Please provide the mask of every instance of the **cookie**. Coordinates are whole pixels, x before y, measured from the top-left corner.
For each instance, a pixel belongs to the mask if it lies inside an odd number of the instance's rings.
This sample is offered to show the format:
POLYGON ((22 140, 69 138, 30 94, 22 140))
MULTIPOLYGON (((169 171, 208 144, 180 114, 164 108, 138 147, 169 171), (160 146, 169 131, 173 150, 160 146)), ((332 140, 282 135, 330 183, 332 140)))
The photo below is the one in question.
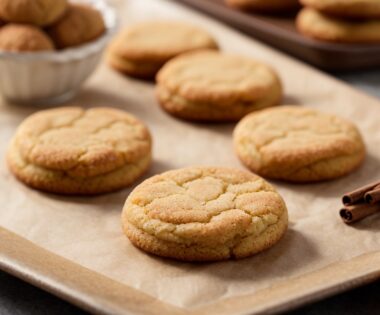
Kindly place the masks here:
POLYGON ((255 10, 259 11, 272 12, 287 11, 298 7, 299 5, 298 0, 225 0, 226 3, 232 7, 244 10, 255 10))
POLYGON ((33 24, 39 26, 47 26, 57 21, 65 12, 67 8, 67 0, 0 0, 0 18, 5 21, 13 23, 20 23, 33 24))
POLYGON ((365 43, 380 42, 380 19, 358 20, 345 20, 324 14, 312 8, 304 8, 299 14, 296 21, 297 29, 306 36, 319 40, 347 43, 365 43))
POLYGON ((170 171, 152 177, 137 186, 127 199, 123 209, 122 218, 123 230, 132 243, 139 248, 149 253, 164 257, 187 261, 212 261, 248 257, 269 248, 278 242, 287 229, 288 218, 286 205, 281 197, 271 185, 261 178, 248 172, 230 168, 212 167, 191 167, 182 169, 170 171))
POLYGON ((344 17, 351 18, 380 18, 380 0, 301 0, 302 4, 317 10, 323 13, 344 17))
POLYGON ((211 35, 199 28, 179 22, 171 21, 157 21, 141 23, 127 28, 116 36, 108 50, 107 58, 110 65, 117 70, 129 75, 140 78, 152 79, 160 68, 170 59, 180 54, 191 51, 202 49, 217 49, 217 44, 211 35))
POLYGON ((86 110, 78 107, 63 107, 58 109, 44 110, 30 116, 20 125, 11 143, 7 153, 7 159, 10 169, 19 180, 34 188, 44 191, 62 194, 90 195, 113 191, 129 185, 148 169, 151 159, 151 139, 149 131, 141 122, 131 115, 123 111, 109 108, 95 108, 86 110))
POLYGON ((336 116, 311 109, 294 106, 282 106, 277 108, 268 109, 246 116, 236 127, 234 131, 234 146, 238 156, 245 165, 254 172, 266 178, 278 179, 293 182, 314 182, 338 178, 351 172, 361 165, 365 156, 365 146, 358 130, 352 123, 336 116))
POLYGON ((54 45, 50 38, 41 30, 37 27, 31 25, 21 24, 8 24, 0 29, 0 51, 19 52, 26 52, 45 51, 49 51, 54 50, 54 45))
POLYGON ((164 110, 177 117, 184 119, 200 121, 236 121, 248 113, 263 108, 276 105, 280 102, 282 95, 282 89, 280 80, 275 71, 266 65, 246 57, 226 54, 215 51, 200 51, 179 56, 168 62, 158 73, 157 80, 156 94, 159 102, 164 110))
POLYGON ((49 28, 49 33, 56 45, 56 47, 61 49, 80 45, 94 40, 102 35, 106 29, 102 14, 97 10, 88 5, 82 4, 70 4, 66 13, 63 18, 49 28))

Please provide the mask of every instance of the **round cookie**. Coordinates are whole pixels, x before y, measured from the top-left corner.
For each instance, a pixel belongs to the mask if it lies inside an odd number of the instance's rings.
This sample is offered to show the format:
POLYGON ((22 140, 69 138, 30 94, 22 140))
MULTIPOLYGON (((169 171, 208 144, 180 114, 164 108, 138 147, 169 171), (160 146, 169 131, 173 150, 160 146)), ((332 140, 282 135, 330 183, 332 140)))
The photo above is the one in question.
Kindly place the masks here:
POLYGON ((274 109, 268 109, 246 116, 236 127, 234 131, 234 146, 238 156, 245 165, 254 172, 266 178, 278 179, 293 182, 313 182, 332 179, 348 174, 360 166, 365 158, 365 146, 358 130, 352 123, 333 115, 320 112, 307 108, 301 108, 297 106, 282 106, 274 109))
POLYGON ((227 4, 233 7, 244 10, 253 10, 269 12, 273 12, 286 11, 299 7, 299 0, 224 0, 227 4))
POLYGON ((29 186, 44 191, 62 194, 75 194, 80 195, 105 193, 119 189, 129 185, 147 170, 151 161, 151 139, 149 131, 141 122, 131 115, 123 111, 109 108, 95 108, 86 110, 78 107, 63 107, 61 108, 41 111, 28 117, 19 127, 11 143, 7 153, 7 159, 9 167, 16 177, 29 186))
POLYGON ((164 110, 173 115, 183 119, 203 121, 235 121, 252 111, 279 104, 282 94, 282 89, 280 80, 275 72, 266 65, 246 57, 226 54, 215 51, 201 51, 182 55, 171 60, 158 72, 156 94, 159 102, 164 110))
POLYGON ((50 38, 42 31, 38 28, 34 26, 30 25, 16 24, 8 24, 0 28, 0 51, 21 52, 49 51, 54 50, 54 45, 50 38))
POLYGON ((286 231, 288 222, 287 208, 282 198, 271 185, 261 178, 248 172, 230 168, 212 167, 191 167, 166 172, 148 179, 134 189, 127 199, 123 209, 122 222, 124 232, 134 245, 149 253, 164 257, 187 261, 214 261, 234 258, 238 259, 248 257, 267 249, 277 243, 286 231))
POLYGON ((0 18, 7 22, 18 23, 22 23, 33 24, 39 26, 46 26, 51 24, 58 20, 65 12, 67 8, 67 0, 0 0, 0 18))
POLYGON ((323 13, 344 17, 353 18, 380 18, 380 0, 301 0, 302 4, 317 10, 323 13))
POLYGON ((191 51, 202 49, 217 49, 217 44, 213 38, 206 32, 194 26, 174 21, 157 21, 142 23, 129 27, 117 35, 110 46, 107 56, 108 62, 115 69, 129 75, 140 78, 150 79, 154 77, 159 69, 170 59, 180 54, 191 51))
POLYGON ((92 41, 102 35, 105 31, 106 27, 101 13, 97 10, 88 5, 82 4, 70 4, 67 11, 63 18, 49 28, 49 33, 56 45, 56 47, 61 49, 69 47, 76 46, 92 41))
POLYGON ((297 29, 306 36, 320 40, 336 42, 353 43, 369 43, 380 42, 380 19, 360 20, 345 20, 327 15, 324 14, 312 8, 304 8, 299 14, 296 21, 297 29))

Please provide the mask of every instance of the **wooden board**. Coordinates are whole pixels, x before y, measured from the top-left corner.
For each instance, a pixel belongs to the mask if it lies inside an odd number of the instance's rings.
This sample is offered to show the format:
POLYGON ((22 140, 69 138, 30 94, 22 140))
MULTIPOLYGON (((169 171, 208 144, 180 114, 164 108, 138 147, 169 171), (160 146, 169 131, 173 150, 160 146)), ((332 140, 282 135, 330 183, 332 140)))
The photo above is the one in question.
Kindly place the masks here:
POLYGON ((253 37, 271 45, 281 50, 322 69, 331 71, 356 70, 369 68, 380 67, 380 44, 344 44, 323 42, 307 38, 297 32, 294 21, 296 13, 292 13, 285 15, 272 16, 260 14, 242 12, 231 8, 225 5, 223 0, 176 0, 208 14, 244 32, 253 37))

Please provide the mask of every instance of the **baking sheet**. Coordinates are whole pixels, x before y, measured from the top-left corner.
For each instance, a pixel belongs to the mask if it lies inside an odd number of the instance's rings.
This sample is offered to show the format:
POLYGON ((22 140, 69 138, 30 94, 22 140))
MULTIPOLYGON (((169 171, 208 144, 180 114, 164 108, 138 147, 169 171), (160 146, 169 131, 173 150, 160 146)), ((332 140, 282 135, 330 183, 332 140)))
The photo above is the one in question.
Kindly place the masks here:
POLYGON ((357 44, 326 42, 309 38, 304 36, 297 31, 295 25, 295 20, 297 12, 290 12, 286 14, 268 15, 234 9, 225 4, 225 0, 177 0, 178 2, 186 4, 220 20, 244 32, 253 37, 271 45, 313 65, 325 70, 332 71, 346 71, 364 69, 369 69, 380 66, 380 44, 357 44))
MULTIPOLYGON (((0 199, 2 206, 0 210, 0 225, 44 248, 69 260, 53 259, 41 269, 32 268, 36 262, 32 259, 22 276, 38 284, 80 305, 88 308, 96 302, 93 290, 86 295, 78 282, 101 278, 100 284, 110 281, 117 284, 122 293, 119 297, 108 295, 109 300, 127 308, 142 295, 156 302, 149 312, 158 315, 164 309, 169 313, 213 313, 236 314, 253 311, 258 313, 274 308, 283 310, 298 304, 380 277, 380 215, 373 216, 352 227, 344 225, 339 218, 340 197, 344 192, 380 178, 380 162, 379 102, 269 48, 249 39, 214 21, 175 4, 161 0, 131 0, 127 2, 113 1, 119 5, 123 24, 154 18, 185 20, 203 27, 215 35, 224 50, 254 57, 272 64, 283 78, 286 94, 284 103, 302 104, 349 118, 356 122, 363 134, 369 150, 365 165, 353 174, 335 181, 310 185, 295 185, 273 182, 285 199, 290 213, 290 229, 281 242, 270 250, 249 259, 207 264, 182 263, 150 256, 133 247, 121 232, 120 215, 124 201, 133 187, 108 195, 87 198, 63 197, 41 193, 30 189, 15 180, 6 167, 4 157, 7 143, 20 122, 37 108, 10 105, 3 102, 0 107, 0 199), (80 278, 68 283, 65 277, 55 278, 58 269, 67 268, 66 276, 72 273, 80 278), (127 306, 121 297, 131 297, 131 289, 134 297, 127 306), (86 267, 86 277, 75 270, 86 267), (70 289, 71 295, 62 293, 70 289)), ((232 151, 232 124, 195 124, 177 120, 165 114, 155 102, 153 84, 126 78, 102 64, 80 93, 74 103, 86 106, 111 106, 127 110, 145 121, 152 131, 154 142, 154 163, 148 176, 171 169, 191 165, 217 165, 242 167, 232 151)), ((16 251, 10 251, 5 244, 0 245, 0 267, 15 274, 20 275, 16 251)), ((107 314, 122 314, 111 310, 110 303, 95 309, 107 314)), ((41 257, 37 246, 33 251, 25 251, 31 256, 41 257)), ((18 239, 21 248, 30 244, 18 239)), ((140 313, 148 313, 147 307, 140 313)))

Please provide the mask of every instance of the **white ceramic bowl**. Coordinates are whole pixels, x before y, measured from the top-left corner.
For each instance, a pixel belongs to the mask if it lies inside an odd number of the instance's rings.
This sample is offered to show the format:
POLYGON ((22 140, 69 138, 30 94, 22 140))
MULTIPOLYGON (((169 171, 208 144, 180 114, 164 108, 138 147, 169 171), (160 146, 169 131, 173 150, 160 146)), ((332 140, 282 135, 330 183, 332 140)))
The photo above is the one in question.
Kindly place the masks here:
POLYGON ((102 13, 106 26, 106 31, 101 37, 89 43, 79 46, 55 52, 22 53, 0 52, 0 94, 11 103, 21 103, 47 105, 60 103, 66 101, 75 95, 79 88, 95 69, 101 58, 104 49, 111 37, 116 27, 116 16, 114 10, 110 7, 102 0, 79 0, 74 2, 90 4, 96 8, 102 13))

